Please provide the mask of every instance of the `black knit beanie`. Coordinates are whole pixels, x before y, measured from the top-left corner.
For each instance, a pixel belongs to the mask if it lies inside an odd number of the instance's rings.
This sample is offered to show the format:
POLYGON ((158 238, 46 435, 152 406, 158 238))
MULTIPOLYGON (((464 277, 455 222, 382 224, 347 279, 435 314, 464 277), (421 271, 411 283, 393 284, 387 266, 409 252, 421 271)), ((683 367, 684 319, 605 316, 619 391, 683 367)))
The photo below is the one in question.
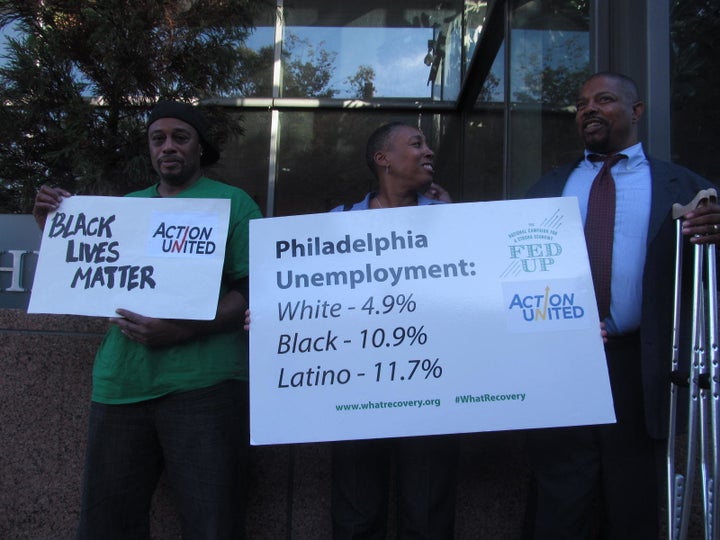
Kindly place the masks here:
POLYGON ((207 133, 207 123, 201 112, 194 106, 188 103, 173 101, 160 101, 150 113, 146 126, 147 130, 152 123, 161 118, 175 118, 183 121, 194 127, 198 134, 203 151, 200 162, 202 166, 209 166, 216 162, 219 158, 219 153, 213 144, 209 141, 207 133))

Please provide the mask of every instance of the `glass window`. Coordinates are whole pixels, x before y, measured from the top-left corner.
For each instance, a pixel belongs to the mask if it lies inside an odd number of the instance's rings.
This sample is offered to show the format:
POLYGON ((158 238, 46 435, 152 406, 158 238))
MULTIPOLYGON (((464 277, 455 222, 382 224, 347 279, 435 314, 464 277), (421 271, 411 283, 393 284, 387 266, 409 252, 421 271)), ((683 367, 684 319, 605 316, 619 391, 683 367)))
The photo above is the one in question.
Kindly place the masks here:
POLYGON ((671 4, 671 71, 672 75, 671 118, 671 134, 672 160, 688 167, 716 183, 720 183, 720 162, 714 154, 712 144, 720 140, 720 101, 716 98, 720 84, 720 66, 718 60, 717 32, 720 25, 720 11, 716 0, 702 0, 684 1, 674 0, 671 4))
POLYGON ((576 159, 582 148, 574 127, 574 105, 579 85, 589 73, 589 1, 533 0, 528 2, 518 2, 511 15, 510 34, 500 48, 476 101, 475 111, 468 120, 466 127, 466 176, 465 197, 469 200, 521 197, 540 176, 552 167, 576 159), (508 155, 507 163, 503 161, 504 153, 508 155))
POLYGON ((267 184, 269 173, 270 124, 270 112, 266 110, 245 110, 234 115, 243 130, 243 134, 225 143, 222 148, 222 156, 218 164, 208 169, 207 173, 209 177, 237 186, 245 190, 256 202, 264 213, 267 199, 267 184))
POLYGON ((475 109, 467 119, 464 126, 465 138, 465 182, 463 186, 463 201, 497 200, 505 198, 504 163, 505 121, 507 111, 504 102, 505 78, 504 43, 499 50, 477 98, 475 109))
POLYGON ((477 103, 480 107, 482 103, 490 102, 499 103, 504 103, 505 83, 505 64, 504 60, 505 54, 505 44, 503 43, 500 47, 490 70, 484 82, 481 90, 478 96, 477 103))
MULTIPOLYGON (((463 69, 467 69, 473 54, 485 27, 485 21, 487 14, 488 2, 476 0, 465 0, 465 36, 462 42, 464 49, 465 59, 463 69)), ((502 8, 498 4, 498 9, 502 8)))
POLYGON ((464 126, 465 134, 465 181, 463 186, 462 201, 476 201, 499 200, 505 198, 504 189, 503 167, 504 125, 504 110, 502 106, 487 106, 473 112, 466 121, 464 126))
POLYGON ((510 64, 509 83, 510 87, 509 122, 509 164, 506 173, 508 198, 520 197, 541 175, 552 167, 577 158, 582 148, 574 126, 574 105, 579 86, 589 73, 589 2, 581 0, 570 2, 563 0, 535 0, 521 3, 512 13, 510 38, 505 45, 510 47, 509 60, 510 64))
POLYGON ((244 80, 242 91, 237 94, 244 97, 272 97, 273 83, 274 41, 275 30, 274 23, 269 22, 265 25, 257 25, 252 31, 242 47, 243 55, 243 62, 242 69, 244 80))
MULTIPOLYGON (((276 185, 275 216, 325 212, 337 206, 361 200, 367 192, 376 189, 375 180, 365 161, 365 147, 368 136, 379 126, 387 122, 398 121, 421 127, 431 146, 436 152, 435 178, 453 192, 457 172, 450 170, 459 158, 447 156, 441 159, 438 150, 438 140, 444 129, 439 115, 411 113, 383 113, 360 111, 321 110, 304 112, 283 112, 280 116, 281 136, 280 141, 278 175, 276 185), (445 178, 454 178, 446 183, 445 178)), ((446 145, 451 149, 458 145, 446 145)))
POLYGON ((381 98, 455 99, 461 75, 457 52, 461 50, 462 36, 462 3, 458 0, 440 3, 426 0, 397 0, 393 2, 337 2, 329 0, 297 1, 285 6, 285 26, 283 54, 283 97, 381 98), (452 96, 445 90, 452 89, 452 96), (444 61, 447 54, 450 61, 444 61))

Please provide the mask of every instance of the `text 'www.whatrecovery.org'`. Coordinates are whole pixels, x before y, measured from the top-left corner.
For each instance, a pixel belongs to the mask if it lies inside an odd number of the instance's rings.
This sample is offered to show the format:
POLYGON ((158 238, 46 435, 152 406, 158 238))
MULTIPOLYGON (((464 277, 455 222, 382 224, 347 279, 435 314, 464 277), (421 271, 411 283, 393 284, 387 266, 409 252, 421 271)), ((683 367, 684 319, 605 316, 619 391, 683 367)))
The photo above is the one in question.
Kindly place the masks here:
POLYGON ((387 401, 370 401, 361 403, 343 404, 337 404, 335 407, 337 411, 356 411, 395 408, 406 408, 410 407, 417 408, 432 406, 433 407, 440 407, 440 399, 425 399, 423 400, 409 400, 387 401))

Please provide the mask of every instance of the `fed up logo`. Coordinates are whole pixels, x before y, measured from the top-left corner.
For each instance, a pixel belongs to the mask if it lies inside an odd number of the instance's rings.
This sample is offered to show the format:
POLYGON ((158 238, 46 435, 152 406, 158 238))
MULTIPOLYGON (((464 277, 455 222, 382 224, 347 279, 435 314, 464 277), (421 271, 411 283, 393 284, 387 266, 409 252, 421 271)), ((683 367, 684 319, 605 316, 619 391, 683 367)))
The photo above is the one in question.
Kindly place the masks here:
POLYGON ((510 263, 500 277, 504 278, 528 273, 543 272, 548 272, 557 259, 563 252, 563 247, 557 240, 558 232, 562 226, 562 216, 557 209, 551 216, 538 223, 532 222, 523 228, 514 230, 508 234, 508 246, 510 263))

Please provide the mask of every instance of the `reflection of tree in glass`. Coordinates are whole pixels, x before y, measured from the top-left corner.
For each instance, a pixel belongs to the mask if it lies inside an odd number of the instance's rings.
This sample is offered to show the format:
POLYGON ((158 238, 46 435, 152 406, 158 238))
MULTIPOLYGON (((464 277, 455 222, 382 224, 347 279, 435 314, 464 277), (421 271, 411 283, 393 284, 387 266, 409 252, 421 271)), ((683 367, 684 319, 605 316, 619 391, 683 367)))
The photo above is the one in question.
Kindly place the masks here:
MULTIPOLYGON (((324 40, 314 44, 307 38, 302 38, 289 31, 286 35, 282 54, 283 72, 283 88, 282 97, 302 98, 335 97, 340 91, 331 84, 336 68, 335 63, 339 53, 327 50, 324 40)), ((243 95, 262 97, 272 96, 272 67, 274 55, 273 46, 265 46, 256 51, 244 48, 244 65, 245 81, 243 85, 243 95)), ((351 96, 362 99, 371 99, 377 90, 374 84, 376 74, 374 69, 367 65, 360 65, 354 75, 346 77, 345 82, 349 88, 348 92, 351 96)))
MULTIPOLYGON (((191 2, 132 0, 89 2, 2 0, 0 26, 14 25, 15 35, 5 43, 5 61, 0 70, 0 102, 11 105, 0 109, 0 212, 30 211, 38 185, 49 181, 77 193, 123 193, 149 184, 154 176, 148 164, 144 127, 145 112, 157 97, 191 99, 236 94, 242 85, 243 50, 239 45, 246 39, 253 18, 264 2, 191 2)), ((216 108, 208 111, 216 140, 239 130, 239 123, 230 120, 226 113, 216 108)))
POLYGON ((358 98, 366 100, 370 99, 374 96, 376 89, 374 85, 375 71, 371 66, 365 65, 360 65, 355 75, 346 78, 346 82, 350 87, 350 94, 358 98))
POLYGON ((583 81, 589 74, 589 67, 587 59, 587 48, 573 42, 584 37, 564 37, 561 32, 560 39, 556 39, 556 45, 545 50, 542 58, 536 54, 530 54, 519 60, 519 65, 515 68, 519 74, 523 84, 521 88, 513 92, 513 100, 519 102, 539 102, 547 106, 560 108, 575 105, 578 90, 583 81))
MULTIPOLYGON (((565 66, 554 68, 548 66, 538 72, 530 67, 522 77, 525 84, 524 89, 514 93, 514 100, 520 102, 540 102, 546 106, 562 108, 574 105, 577 97, 578 90, 585 79, 589 74, 588 68, 572 69, 565 66)), ((533 65, 532 58, 528 64, 533 65)))
MULTIPOLYGON (((478 97, 478 102, 489 102, 493 101, 498 91, 500 84, 500 78, 496 74, 491 71, 488 74, 484 82, 478 97)), ((502 100, 502 96, 498 99, 502 100)))
POLYGON ((541 3, 531 2, 516 10, 514 17, 514 28, 513 32, 516 43, 528 40, 531 52, 520 55, 514 60, 512 91, 512 100, 517 102, 538 103, 551 107, 560 108, 574 105, 579 86, 589 73, 589 0, 548 0, 541 3))
POLYGON ((325 41, 320 41, 316 46, 308 38, 301 38, 290 32, 286 35, 283 56, 283 97, 332 97, 338 92, 330 84, 335 66, 335 61, 338 53, 329 51, 325 47, 325 41))

